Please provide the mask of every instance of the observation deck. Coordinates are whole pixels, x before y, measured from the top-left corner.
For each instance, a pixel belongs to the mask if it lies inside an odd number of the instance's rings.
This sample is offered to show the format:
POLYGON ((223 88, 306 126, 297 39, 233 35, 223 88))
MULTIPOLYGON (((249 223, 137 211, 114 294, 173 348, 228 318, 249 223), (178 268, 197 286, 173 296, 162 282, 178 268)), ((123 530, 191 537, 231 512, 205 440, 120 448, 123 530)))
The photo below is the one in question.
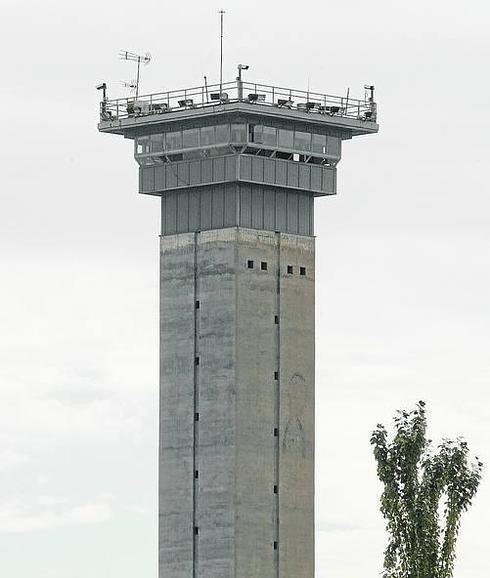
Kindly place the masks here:
POLYGON ((254 114, 265 114, 275 117, 306 119, 310 122, 329 124, 333 126, 345 127, 352 131, 352 136, 377 132, 377 106, 372 98, 359 99, 329 95, 310 91, 304 91, 236 80, 233 82, 195 87, 179 90, 153 93, 140 96, 136 99, 131 97, 101 101, 99 131, 129 136, 139 126, 194 118, 226 111, 244 111, 254 114))
POLYGON ((247 227, 309 235, 313 234, 313 202, 315 197, 337 194, 337 165, 341 158, 342 141, 378 131, 376 104, 373 95, 374 87, 368 87, 368 96, 363 100, 245 82, 238 79, 233 82, 191 88, 112 100, 104 99, 100 106, 100 121, 98 127, 101 132, 121 135, 134 141, 134 156, 139 165, 139 192, 162 197, 162 234, 167 234, 237 225, 247 227))

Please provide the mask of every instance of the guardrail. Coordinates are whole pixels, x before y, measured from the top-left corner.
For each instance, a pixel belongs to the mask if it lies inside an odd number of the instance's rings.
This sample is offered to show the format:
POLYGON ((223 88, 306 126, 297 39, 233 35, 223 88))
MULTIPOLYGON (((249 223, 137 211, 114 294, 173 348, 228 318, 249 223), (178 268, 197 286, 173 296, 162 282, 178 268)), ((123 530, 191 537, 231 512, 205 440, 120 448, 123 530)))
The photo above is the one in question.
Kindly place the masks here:
POLYGON ((344 117, 359 120, 376 122, 376 104, 372 97, 363 100, 329 95, 308 91, 304 91, 247 82, 238 80, 234 82, 196 87, 179 90, 142 95, 137 98, 123 98, 112 100, 103 100, 100 105, 100 119, 106 121, 160 114, 182 110, 205 108, 236 102, 244 102, 260 106, 276 107, 313 113, 344 117))

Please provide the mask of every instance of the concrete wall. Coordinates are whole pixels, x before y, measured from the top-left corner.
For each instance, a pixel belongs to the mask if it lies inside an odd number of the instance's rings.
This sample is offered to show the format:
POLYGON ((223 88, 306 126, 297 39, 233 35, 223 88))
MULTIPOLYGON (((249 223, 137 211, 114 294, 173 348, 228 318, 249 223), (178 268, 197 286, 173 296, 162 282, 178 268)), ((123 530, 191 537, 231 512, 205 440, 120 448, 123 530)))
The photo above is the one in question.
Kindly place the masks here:
POLYGON ((314 238, 241 228, 231 228, 161 237, 161 383, 160 498, 160 578, 314 578, 313 490, 314 464, 314 238), (300 275, 300 267, 305 267, 306 275, 300 275))

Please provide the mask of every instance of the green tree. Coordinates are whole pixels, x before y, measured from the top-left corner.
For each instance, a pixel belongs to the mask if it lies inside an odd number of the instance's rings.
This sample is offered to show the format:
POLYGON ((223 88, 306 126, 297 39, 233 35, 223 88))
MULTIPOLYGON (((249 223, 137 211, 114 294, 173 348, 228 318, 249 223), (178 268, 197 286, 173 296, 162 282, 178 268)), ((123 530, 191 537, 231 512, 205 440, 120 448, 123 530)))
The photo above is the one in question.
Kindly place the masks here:
POLYGON ((390 442, 384 425, 378 424, 371 437, 379 480, 385 485, 381 498, 381 511, 387 522, 389 542, 385 552, 383 578, 451 578, 453 574, 456 542, 462 513, 468 509, 479 485, 483 464, 478 460, 469 462, 467 442, 460 438, 452 441, 444 439, 434 452, 431 448, 431 441, 426 438, 427 421, 424 402, 420 401, 412 412, 398 411, 394 419, 395 435, 390 442))

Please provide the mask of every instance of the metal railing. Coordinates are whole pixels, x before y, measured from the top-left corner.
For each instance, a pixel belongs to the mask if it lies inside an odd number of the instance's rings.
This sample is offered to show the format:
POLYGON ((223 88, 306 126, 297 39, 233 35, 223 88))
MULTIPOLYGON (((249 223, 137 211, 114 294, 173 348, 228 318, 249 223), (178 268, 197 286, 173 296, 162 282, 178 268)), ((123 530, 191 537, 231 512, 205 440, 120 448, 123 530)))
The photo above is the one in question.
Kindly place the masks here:
POLYGON ((304 91, 247 82, 237 81, 222 84, 221 93, 219 84, 188 88, 187 89, 142 95, 137 98, 131 97, 111 100, 105 99, 100 104, 100 121, 107 121, 161 114, 192 109, 210 108, 230 103, 243 102, 259 106, 275 107, 301 111, 316 114, 322 114, 372 122, 376 121, 376 104, 372 98, 358 99, 328 95, 310 91, 304 91))

